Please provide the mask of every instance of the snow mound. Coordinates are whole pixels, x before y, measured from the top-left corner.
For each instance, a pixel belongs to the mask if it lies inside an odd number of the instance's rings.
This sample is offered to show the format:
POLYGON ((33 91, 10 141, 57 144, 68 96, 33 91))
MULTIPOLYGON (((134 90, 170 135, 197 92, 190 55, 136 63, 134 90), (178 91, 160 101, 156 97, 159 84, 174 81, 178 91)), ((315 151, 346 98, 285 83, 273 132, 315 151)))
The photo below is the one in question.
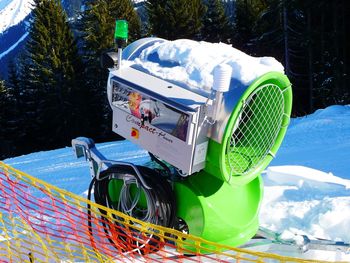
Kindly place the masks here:
POLYGON ((330 106, 325 109, 319 109, 317 110, 312 114, 308 116, 315 118, 318 118, 323 117, 321 118, 333 117, 338 116, 339 117, 343 115, 348 115, 346 116, 350 117, 350 105, 332 105, 334 106, 330 106))
POLYGON ((304 184, 311 183, 313 187, 320 187, 324 186, 328 184, 333 184, 332 188, 338 185, 339 186, 343 186, 347 189, 350 189, 350 180, 343 179, 335 176, 331 173, 327 173, 314 169, 302 166, 297 166, 288 165, 284 166, 274 166, 268 167, 267 172, 267 179, 276 183, 286 185, 292 185, 302 187, 304 184))
POLYGON ((350 179, 350 118, 350 105, 340 106, 342 105, 334 105, 317 111, 307 116, 294 119, 292 119, 285 138, 277 154, 277 158, 270 164, 274 166, 285 165, 300 165, 331 173, 339 177, 350 179))
POLYGON ((290 166, 285 166, 269 167, 264 175, 265 189, 265 194, 260 215, 261 224, 265 227, 272 230, 280 232, 299 234, 305 234, 311 237, 318 238, 350 242, 350 238, 347 230, 350 223, 350 180, 343 179, 335 176, 330 173, 325 173, 321 171, 301 166, 290 166))
POLYGON ((151 74, 164 79, 170 80, 194 87, 206 90, 210 90, 213 83, 213 71, 216 66, 220 64, 227 64, 232 67, 232 78, 237 79, 245 85, 248 85, 263 74, 273 71, 284 72, 283 66, 275 58, 269 57, 252 57, 239 50, 234 48, 228 44, 220 43, 197 42, 192 40, 181 39, 179 40, 157 43, 143 50, 139 57, 132 62, 146 70, 151 74))

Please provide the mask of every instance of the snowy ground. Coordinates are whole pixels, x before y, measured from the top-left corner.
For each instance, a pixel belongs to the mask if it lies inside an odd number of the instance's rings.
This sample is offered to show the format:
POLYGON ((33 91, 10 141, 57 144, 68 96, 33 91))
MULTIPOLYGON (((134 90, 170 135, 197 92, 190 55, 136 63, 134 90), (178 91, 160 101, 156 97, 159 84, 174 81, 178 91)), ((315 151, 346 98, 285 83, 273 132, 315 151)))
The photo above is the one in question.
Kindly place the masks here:
MULTIPOLYGON (((283 236, 293 239, 294 235, 305 234, 311 237, 350 242, 350 105, 346 106, 333 106, 302 118, 293 119, 278 155, 265 172, 263 176, 265 184, 265 195, 260 214, 261 225, 272 230, 283 232, 283 236)), ((75 159, 71 147, 67 148, 44 152, 40 152, 5 160, 6 163, 55 185, 80 195, 84 195, 90 180, 86 161, 75 159)), ((147 153, 138 147, 126 141, 99 144, 98 147, 109 159, 124 160, 141 164, 149 160, 147 153)), ((334 260, 334 255, 317 253, 320 259, 334 260)), ((342 256, 337 255, 336 260, 350 260, 350 255, 342 256)))
POLYGON ((333 106, 323 110, 318 110, 313 114, 303 118, 293 119, 281 148, 276 159, 272 162, 265 175, 265 196, 263 208, 261 212, 261 220, 262 224, 272 229, 281 231, 285 229, 297 229, 315 237, 350 242, 350 106, 333 106))

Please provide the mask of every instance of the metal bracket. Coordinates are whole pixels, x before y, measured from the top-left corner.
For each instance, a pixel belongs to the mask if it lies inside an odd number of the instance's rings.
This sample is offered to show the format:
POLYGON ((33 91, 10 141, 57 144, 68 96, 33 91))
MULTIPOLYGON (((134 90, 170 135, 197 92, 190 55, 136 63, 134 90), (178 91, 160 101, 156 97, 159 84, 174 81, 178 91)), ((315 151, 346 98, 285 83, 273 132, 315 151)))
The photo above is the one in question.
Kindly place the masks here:
POLYGON ((296 248, 303 253, 307 252, 309 250, 316 250, 337 251, 341 251, 345 253, 350 253, 350 244, 348 243, 336 241, 319 239, 314 240, 305 235, 301 235, 302 242, 297 242, 294 240, 285 240, 281 238, 281 234, 270 230, 260 226, 257 235, 269 240, 273 243, 292 246, 296 248))
POLYGON ((83 137, 79 137, 72 140, 72 148, 75 153, 77 158, 85 157, 85 160, 89 162, 90 174, 92 178, 96 177, 97 180, 99 180, 101 171, 103 171, 107 169, 113 165, 117 165, 130 166, 135 172, 136 177, 142 185, 144 187, 147 189, 151 189, 144 180, 137 166, 132 163, 126 162, 109 160, 96 148, 93 140, 89 138, 83 137))

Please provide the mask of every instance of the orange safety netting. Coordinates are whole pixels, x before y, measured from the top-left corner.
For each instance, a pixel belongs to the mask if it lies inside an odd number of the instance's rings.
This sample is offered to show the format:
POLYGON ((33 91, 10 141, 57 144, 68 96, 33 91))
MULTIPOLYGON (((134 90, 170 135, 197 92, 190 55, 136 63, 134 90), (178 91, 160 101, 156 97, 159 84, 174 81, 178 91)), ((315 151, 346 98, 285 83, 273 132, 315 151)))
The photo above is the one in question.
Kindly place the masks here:
POLYGON ((321 262, 293 258, 223 246, 174 230, 147 223, 89 201, 79 196, 53 186, 0 162, 0 262, 142 262, 321 262))

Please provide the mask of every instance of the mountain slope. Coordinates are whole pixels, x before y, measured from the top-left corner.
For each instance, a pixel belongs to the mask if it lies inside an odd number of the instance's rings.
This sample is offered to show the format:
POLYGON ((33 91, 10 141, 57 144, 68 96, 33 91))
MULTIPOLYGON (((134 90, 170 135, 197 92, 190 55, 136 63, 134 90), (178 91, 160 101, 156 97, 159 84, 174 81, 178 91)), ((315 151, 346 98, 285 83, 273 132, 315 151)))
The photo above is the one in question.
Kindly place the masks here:
MULTIPOLYGON (((0 76, 7 77, 7 69, 8 61, 15 58, 17 54, 21 51, 28 35, 28 31, 30 23, 30 13, 34 7, 33 0, 2 0, 0 3, 0 76)), ((82 0, 62 0, 62 4, 70 18, 75 17, 81 6, 82 0)))
POLYGON ((33 2, 33 0, 4 0, 0 2, 0 34, 4 33, 7 30, 11 27, 16 25, 23 21, 28 15, 34 7, 33 2))

